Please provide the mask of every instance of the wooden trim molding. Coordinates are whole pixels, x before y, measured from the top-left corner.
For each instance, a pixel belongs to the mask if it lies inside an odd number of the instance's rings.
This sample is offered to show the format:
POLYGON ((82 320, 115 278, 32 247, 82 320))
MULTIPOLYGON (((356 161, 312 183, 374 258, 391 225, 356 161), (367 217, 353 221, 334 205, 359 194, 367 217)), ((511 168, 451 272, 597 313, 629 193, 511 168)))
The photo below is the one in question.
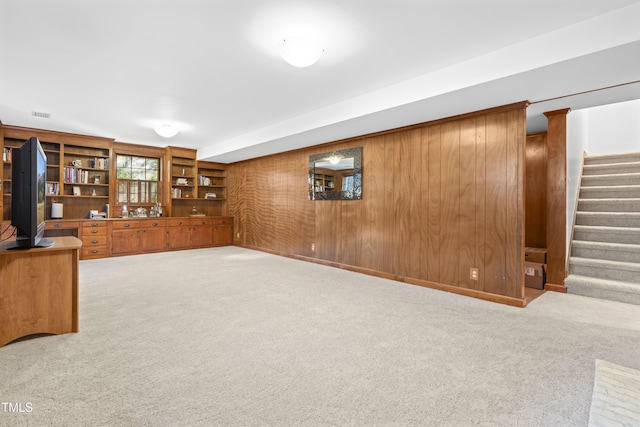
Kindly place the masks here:
POLYGON ((514 298, 450 285, 393 274, 386 273, 379 271, 361 267, 299 255, 247 245, 237 244, 236 242, 235 246, 241 247, 299 260, 342 269, 372 276, 401 282, 409 284, 452 293, 521 308, 525 307, 527 302, 526 298, 514 298))

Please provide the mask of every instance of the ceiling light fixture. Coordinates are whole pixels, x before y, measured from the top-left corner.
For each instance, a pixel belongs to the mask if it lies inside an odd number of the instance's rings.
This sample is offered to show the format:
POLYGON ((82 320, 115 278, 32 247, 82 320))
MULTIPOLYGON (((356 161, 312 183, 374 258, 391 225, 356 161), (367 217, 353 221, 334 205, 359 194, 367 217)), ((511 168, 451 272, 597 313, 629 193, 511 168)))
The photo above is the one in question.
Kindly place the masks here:
POLYGON ((291 65, 300 68, 307 67, 316 63, 324 52, 324 50, 321 45, 317 41, 307 37, 288 37, 281 40, 280 45, 280 52, 283 59, 291 65))
POLYGON ((342 159, 340 156, 336 155, 333 155, 328 158, 328 159, 330 163, 334 165, 338 164, 341 160, 342 159))
POLYGON ((155 127, 154 130, 157 134, 165 138, 169 138, 173 137, 178 133, 178 129, 175 127, 169 124, 160 124, 155 127))

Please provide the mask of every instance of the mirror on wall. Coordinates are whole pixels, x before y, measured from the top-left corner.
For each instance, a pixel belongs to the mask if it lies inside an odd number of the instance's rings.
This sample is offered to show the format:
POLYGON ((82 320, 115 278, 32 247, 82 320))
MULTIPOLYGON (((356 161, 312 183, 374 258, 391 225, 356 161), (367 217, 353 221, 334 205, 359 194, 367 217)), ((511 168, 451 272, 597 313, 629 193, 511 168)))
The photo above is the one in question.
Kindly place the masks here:
POLYGON ((309 161, 309 198, 312 200, 360 200, 362 197, 362 147, 358 147, 343 150, 339 150, 313 155, 311 155, 309 161))

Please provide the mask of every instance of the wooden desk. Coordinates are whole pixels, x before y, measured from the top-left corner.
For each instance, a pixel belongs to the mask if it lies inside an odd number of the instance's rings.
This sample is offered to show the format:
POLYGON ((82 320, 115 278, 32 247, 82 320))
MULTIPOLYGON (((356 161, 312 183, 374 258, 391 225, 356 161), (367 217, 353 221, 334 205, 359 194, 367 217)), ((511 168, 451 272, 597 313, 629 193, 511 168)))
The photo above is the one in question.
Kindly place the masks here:
POLYGON ((0 346, 27 335, 42 333, 61 334, 78 331, 78 264, 81 241, 73 236, 51 237, 55 243, 53 247, 22 250, 6 250, 11 245, 10 241, 0 243, 0 346))

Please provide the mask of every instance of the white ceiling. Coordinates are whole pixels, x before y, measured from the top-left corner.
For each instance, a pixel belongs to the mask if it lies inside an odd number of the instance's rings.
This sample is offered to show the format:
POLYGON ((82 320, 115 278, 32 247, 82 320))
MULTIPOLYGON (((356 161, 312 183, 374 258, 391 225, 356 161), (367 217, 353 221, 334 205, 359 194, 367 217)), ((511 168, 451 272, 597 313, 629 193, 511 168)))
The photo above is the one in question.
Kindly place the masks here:
POLYGON ((640 81, 640 1, 624 0, 281 0, 54 0, 1 0, 0 5, 0 120, 6 124, 109 137, 125 142, 163 146, 170 145, 198 148, 199 158, 229 162, 525 100, 535 102, 528 109, 529 132, 546 128, 542 112, 567 107, 575 109, 640 98, 639 83, 552 101, 538 102, 575 93, 640 81), (324 43, 325 53, 317 64, 303 69, 291 67, 278 56, 278 41, 286 36, 309 35, 324 43), (166 121, 182 129, 176 137, 167 140, 153 133, 152 127, 166 121), (33 111, 51 114, 48 119, 31 116, 33 111))

